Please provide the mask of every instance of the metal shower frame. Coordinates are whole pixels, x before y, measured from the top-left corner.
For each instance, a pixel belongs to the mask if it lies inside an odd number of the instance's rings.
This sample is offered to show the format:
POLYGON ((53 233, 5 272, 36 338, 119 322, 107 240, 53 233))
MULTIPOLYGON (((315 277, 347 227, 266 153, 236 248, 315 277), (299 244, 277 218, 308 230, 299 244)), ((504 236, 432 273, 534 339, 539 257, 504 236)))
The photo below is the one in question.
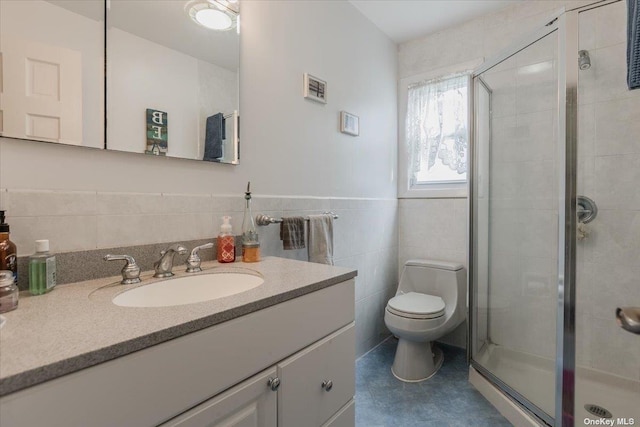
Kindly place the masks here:
POLYGON ((471 366, 507 395, 542 421, 552 426, 574 427, 575 381, 576 363, 575 359, 576 267, 577 192, 577 121, 578 63, 578 13, 617 2, 621 0, 607 0, 570 10, 561 10, 551 17, 546 25, 500 54, 486 62, 472 73, 471 99, 469 104, 475 107, 476 80, 481 74, 543 38, 557 31, 558 61, 558 88, 557 92, 558 128, 557 152, 559 189, 558 200, 558 258, 555 381, 555 417, 551 417, 521 394, 480 365, 472 358, 476 312, 474 290, 479 282, 476 276, 477 207, 474 200, 478 191, 476 175, 478 158, 475 142, 477 125, 474 108, 470 109, 470 118, 472 142, 469 148, 470 163, 469 168, 469 251, 468 255, 469 277, 469 316, 467 336, 468 359, 471 366))

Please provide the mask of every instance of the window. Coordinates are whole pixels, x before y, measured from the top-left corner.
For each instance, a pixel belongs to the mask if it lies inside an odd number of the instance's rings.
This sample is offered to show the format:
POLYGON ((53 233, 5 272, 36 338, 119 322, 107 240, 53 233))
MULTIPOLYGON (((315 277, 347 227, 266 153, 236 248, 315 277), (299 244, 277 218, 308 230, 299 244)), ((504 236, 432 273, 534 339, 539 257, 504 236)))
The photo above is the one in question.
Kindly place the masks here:
POLYGON ((467 193, 467 177, 469 130, 469 90, 470 80, 468 74, 459 74, 427 80, 407 79, 403 81, 402 94, 405 109, 404 138, 404 153, 401 149, 401 181, 399 191, 401 197, 465 197, 467 193))

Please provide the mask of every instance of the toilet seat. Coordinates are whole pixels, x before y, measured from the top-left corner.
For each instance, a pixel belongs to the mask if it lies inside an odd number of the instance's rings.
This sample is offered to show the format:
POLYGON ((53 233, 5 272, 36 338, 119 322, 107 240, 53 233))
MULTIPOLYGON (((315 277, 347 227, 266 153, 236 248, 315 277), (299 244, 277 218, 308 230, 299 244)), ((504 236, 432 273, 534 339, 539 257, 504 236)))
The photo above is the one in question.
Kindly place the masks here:
POLYGON ((409 293, 398 295, 390 299, 387 306, 387 310, 391 313, 403 317, 413 319, 433 319, 443 316, 445 311, 445 303, 441 297, 415 292, 409 292, 409 293))

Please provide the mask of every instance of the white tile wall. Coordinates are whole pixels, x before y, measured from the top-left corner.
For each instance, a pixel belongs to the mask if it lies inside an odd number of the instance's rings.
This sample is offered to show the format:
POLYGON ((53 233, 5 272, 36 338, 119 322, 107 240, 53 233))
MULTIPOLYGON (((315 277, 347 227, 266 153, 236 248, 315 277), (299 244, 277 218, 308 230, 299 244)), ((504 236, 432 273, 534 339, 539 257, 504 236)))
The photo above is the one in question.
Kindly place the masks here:
POLYGON ((577 356, 579 364, 640 381, 640 343, 616 325, 613 317, 617 306, 640 304, 640 194, 637 184, 640 180, 640 121, 640 91, 629 91, 626 87, 626 2, 619 2, 603 7, 596 8, 580 14, 580 49, 588 50, 591 57, 591 69, 579 72, 578 161, 578 193, 592 198, 599 207, 598 217, 587 226, 590 231, 588 238, 578 242, 577 321, 577 356))
MULTIPOLYGON (((17 244, 20 257, 33 253, 35 239, 49 239, 53 252, 65 252, 191 240, 213 237, 218 233, 222 215, 231 215, 234 232, 240 235, 245 201, 243 196, 129 193, 34 191, 0 189, 0 208, 7 210, 7 219, 11 227, 11 238, 17 244)), ((357 346, 358 355, 363 354, 388 335, 383 320, 384 306, 396 287, 398 250, 397 245, 397 199, 344 199, 289 197, 265 197, 255 196, 252 202, 253 215, 263 213, 275 217, 305 215, 332 210, 340 216, 334 224, 334 259, 336 265, 356 268, 357 346)), ((307 260, 307 250, 284 251, 279 236, 279 226, 259 227, 262 255, 307 260)))
MULTIPOLYGON (((398 205, 399 243, 398 272, 409 258, 437 259, 460 262, 467 266, 466 250, 467 240, 467 199, 400 199, 398 205)), ((461 347, 466 347, 466 324, 464 324, 442 339, 443 342, 461 347)))

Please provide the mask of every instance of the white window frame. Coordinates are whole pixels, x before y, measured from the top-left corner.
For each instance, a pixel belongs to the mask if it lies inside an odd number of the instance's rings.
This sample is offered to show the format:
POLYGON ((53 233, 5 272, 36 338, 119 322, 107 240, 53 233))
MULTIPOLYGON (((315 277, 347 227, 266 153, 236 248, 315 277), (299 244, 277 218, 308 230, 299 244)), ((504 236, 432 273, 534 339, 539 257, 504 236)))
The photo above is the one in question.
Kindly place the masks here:
POLYGON ((483 62, 483 57, 475 60, 447 67, 436 69, 429 72, 401 79, 399 83, 399 105, 398 109, 399 115, 399 143, 398 152, 399 156, 398 175, 398 198, 466 198, 468 194, 469 176, 465 182, 430 184, 417 184, 411 185, 409 172, 410 164, 410 152, 406 137, 406 118, 408 103, 408 88, 412 85, 424 81, 451 76, 458 74, 469 74, 468 88, 469 92, 468 124, 468 142, 472 141, 470 136, 472 119, 471 72, 483 62))

